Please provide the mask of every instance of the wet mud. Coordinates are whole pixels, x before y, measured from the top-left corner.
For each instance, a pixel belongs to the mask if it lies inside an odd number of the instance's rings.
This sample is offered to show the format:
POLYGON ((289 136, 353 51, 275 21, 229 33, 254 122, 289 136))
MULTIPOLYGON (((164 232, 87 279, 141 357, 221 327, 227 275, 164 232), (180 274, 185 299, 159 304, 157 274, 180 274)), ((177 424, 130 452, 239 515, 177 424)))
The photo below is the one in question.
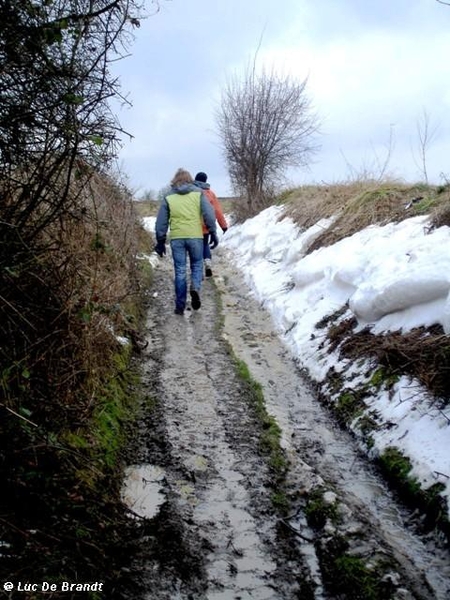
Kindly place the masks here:
POLYGON ((130 563, 125 567, 115 591, 115 597, 148 600, 184 599, 207 600, 366 598, 368 593, 343 585, 335 548, 345 549, 345 556, 368 565, 382 565, 372 598, 439 599, 450 598, 450 561, 447 550, 434 538, 421 539, 409 524, 410 516, 396 502, 349 435, 340 429, 319 402, 273 327, 269 315, 256 303, 226 252, 217 252, 214 258, 214 277, 204 281, 200 311, 187 310, 184 316, 174 315, 172 264, 169 256, 157 265, 147 321, 146 346, 142 359, 144 395, 140 418, 130 444, 130 461, 123 493, 130 510, 134 533, 129 544, 130 563), (260 443, 262 425, 248 395, 248 385, 238 376, 233 355, 246 363, 253 378, 262 386, 267 412, 275 418, 281 430, 281 445, 289 466, 282 482, 276 478, 260 443), (316 524, 307 510, 317 492, 334 517, 316 524), (274 493, 286 498, 287 510, 281 513, 273 501, 274 493))

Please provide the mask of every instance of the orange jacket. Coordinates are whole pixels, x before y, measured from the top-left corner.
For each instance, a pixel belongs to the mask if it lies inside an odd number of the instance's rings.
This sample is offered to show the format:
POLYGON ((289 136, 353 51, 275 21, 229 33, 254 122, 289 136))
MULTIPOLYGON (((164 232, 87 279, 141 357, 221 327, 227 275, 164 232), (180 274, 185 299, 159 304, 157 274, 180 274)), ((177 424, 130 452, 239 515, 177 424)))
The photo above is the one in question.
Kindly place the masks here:
MULTIPOLYGON (((217 197, 214 192, 210 189, 202 189, 203 193, 207 198, 213 207, 215 212, 216 220, 218 221, 219 225, 222 229, 228 228, 227 222, 225 218, 219 201, 217 197)), ((209 231, 205 224, 203 222, 203 232, 205 235, 209 231)))

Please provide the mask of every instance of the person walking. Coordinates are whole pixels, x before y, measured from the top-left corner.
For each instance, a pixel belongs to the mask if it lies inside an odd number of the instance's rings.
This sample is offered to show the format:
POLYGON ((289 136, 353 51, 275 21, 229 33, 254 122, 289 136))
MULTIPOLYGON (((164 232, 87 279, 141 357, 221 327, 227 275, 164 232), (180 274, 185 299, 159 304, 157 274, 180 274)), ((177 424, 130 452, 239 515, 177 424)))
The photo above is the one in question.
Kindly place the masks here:
MULTIPOLYGON (((216 218, 224 234, 228 230, 228 225, 219 201, 215 193, 211 190, 210 185, 207 181, 207 174, 203 172, 199 172, 195 177, 194 184, 201 189, 211 204, 214 210, 216 218)), ((212 259, 208 229, 204 222, 203 227, 203 255, 205 270, 205 277, 212 277, 212 259)))
POLYGON ((157 215, 155 226, 156 243, 155 250, 160 257, 166 255, 166 242, 168 230, 170 229, 170 241, 175 275, 174 279, 175 295, 175 314, 182 315, 186 307, 187 297, 187 257, 189 257, 190 269, 190 293, 192 310, 198 310, 201 306, 200 294, 203 275, 203 223, 206 226, 212 249, 219 243, 216 231, 216 222, 214 210, 202 191, 195 185, 191 174, 180 167, 176 172, 170 184, 171 190, 163 199, 157 215))

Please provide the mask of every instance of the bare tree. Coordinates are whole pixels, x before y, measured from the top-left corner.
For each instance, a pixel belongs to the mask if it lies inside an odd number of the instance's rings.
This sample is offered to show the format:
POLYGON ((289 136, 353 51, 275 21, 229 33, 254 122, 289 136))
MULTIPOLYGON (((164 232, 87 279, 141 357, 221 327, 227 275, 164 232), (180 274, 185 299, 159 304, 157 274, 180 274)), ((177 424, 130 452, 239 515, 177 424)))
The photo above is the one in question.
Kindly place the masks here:
POLYGON ((221 102, 216 114, 217 129, 224 148, 224 154, 230 178, 235 192, 244 198, 248 214, 254 213, 267 204, 289 167, 306 167, 318 147, 314 142, 314 135, 318 130, 318 121, 306 93, 307 79, 299 82, 288 76, 279 76, 273 71, 256 74, 254 65, 246 70, 243 79, 236 76, 230 79, 222 93, 221 102))
POLYGON ((417 121, 418 146, 419 150, 419 157, 417 161, 415 156, 414 158, 421 171, 425 184, 429 183, 427 167, 427 153, 430 145, 434 139, 435 139, 438 127, 436 126, 431 126, 430 116, 424 107, 421 116, 417 121))
POLYGON ((146 202, 153 201, 157 201, 157 192, 153 189, 145 189, 141 194, 137 201, 141 201, 146 202))

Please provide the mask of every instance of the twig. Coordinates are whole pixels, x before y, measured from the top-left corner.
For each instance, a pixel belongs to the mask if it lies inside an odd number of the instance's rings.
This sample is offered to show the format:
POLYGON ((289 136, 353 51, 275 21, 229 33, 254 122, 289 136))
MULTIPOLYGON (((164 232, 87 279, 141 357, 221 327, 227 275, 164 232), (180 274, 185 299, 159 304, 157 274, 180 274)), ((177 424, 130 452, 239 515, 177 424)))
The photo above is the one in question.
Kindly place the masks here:
POLYGON ((241 557, 242 555, 243 557, 243 551, 236 548, 234 544, 233 543, 232 539, 230 539, 227 544, 227 548, 230 547, 231 547, 234 554, 241 557))
POLYGON ((294 512, 283 518, 288 521, 293 518, 297 516, 299 516, 298 515, 302 509, 300 506, 296 508, 294 512))
POLYGON ((6 304, 26 323, 34 330, 36 330, 36 328, 29 320, 25 318, 23 314, 12 305, 7 299, 2 296, 0 296, 1 300, 6 304))
POLYGON ((38 425, 25 417, 21 415, 15 411, 8 407, 4 404, 0 404, 0 406, 4 407, 5 409, 14 415, 22 419, 35 427, 38 427, 38 425))
POLYGON ((280 519, 281 523, 283 523, 287 528, 293 532, 299 537, 305 541, 309 543, 311 543, 315 540, 304 535, 287 522, 285 519, 280 519))
POLYGON ((137 513, 127 506, 125 506, 126 511, 133 515, 135 517, 139 519, 144 520, 147 518, 137 513))
POLYGON ((450 423, 450 419, 445 413, 443 410, 439 409, 440 414, 446 419, 448 423, 450 423))
POLYGON ((24 531, 19 528, 15 525, 11 523, 5 519, 1 517, 0 518, 0 522, 2 522, 9 527, 13 529, 19 533, 23 536, 28 538, 31 535, 30 532, 24 531))
POLYGON ((439 476, 439 475, 446 478, 446 479, 450 479, 450 476, 444 473, 437 471, 433 471, 435 474, 439 476))

